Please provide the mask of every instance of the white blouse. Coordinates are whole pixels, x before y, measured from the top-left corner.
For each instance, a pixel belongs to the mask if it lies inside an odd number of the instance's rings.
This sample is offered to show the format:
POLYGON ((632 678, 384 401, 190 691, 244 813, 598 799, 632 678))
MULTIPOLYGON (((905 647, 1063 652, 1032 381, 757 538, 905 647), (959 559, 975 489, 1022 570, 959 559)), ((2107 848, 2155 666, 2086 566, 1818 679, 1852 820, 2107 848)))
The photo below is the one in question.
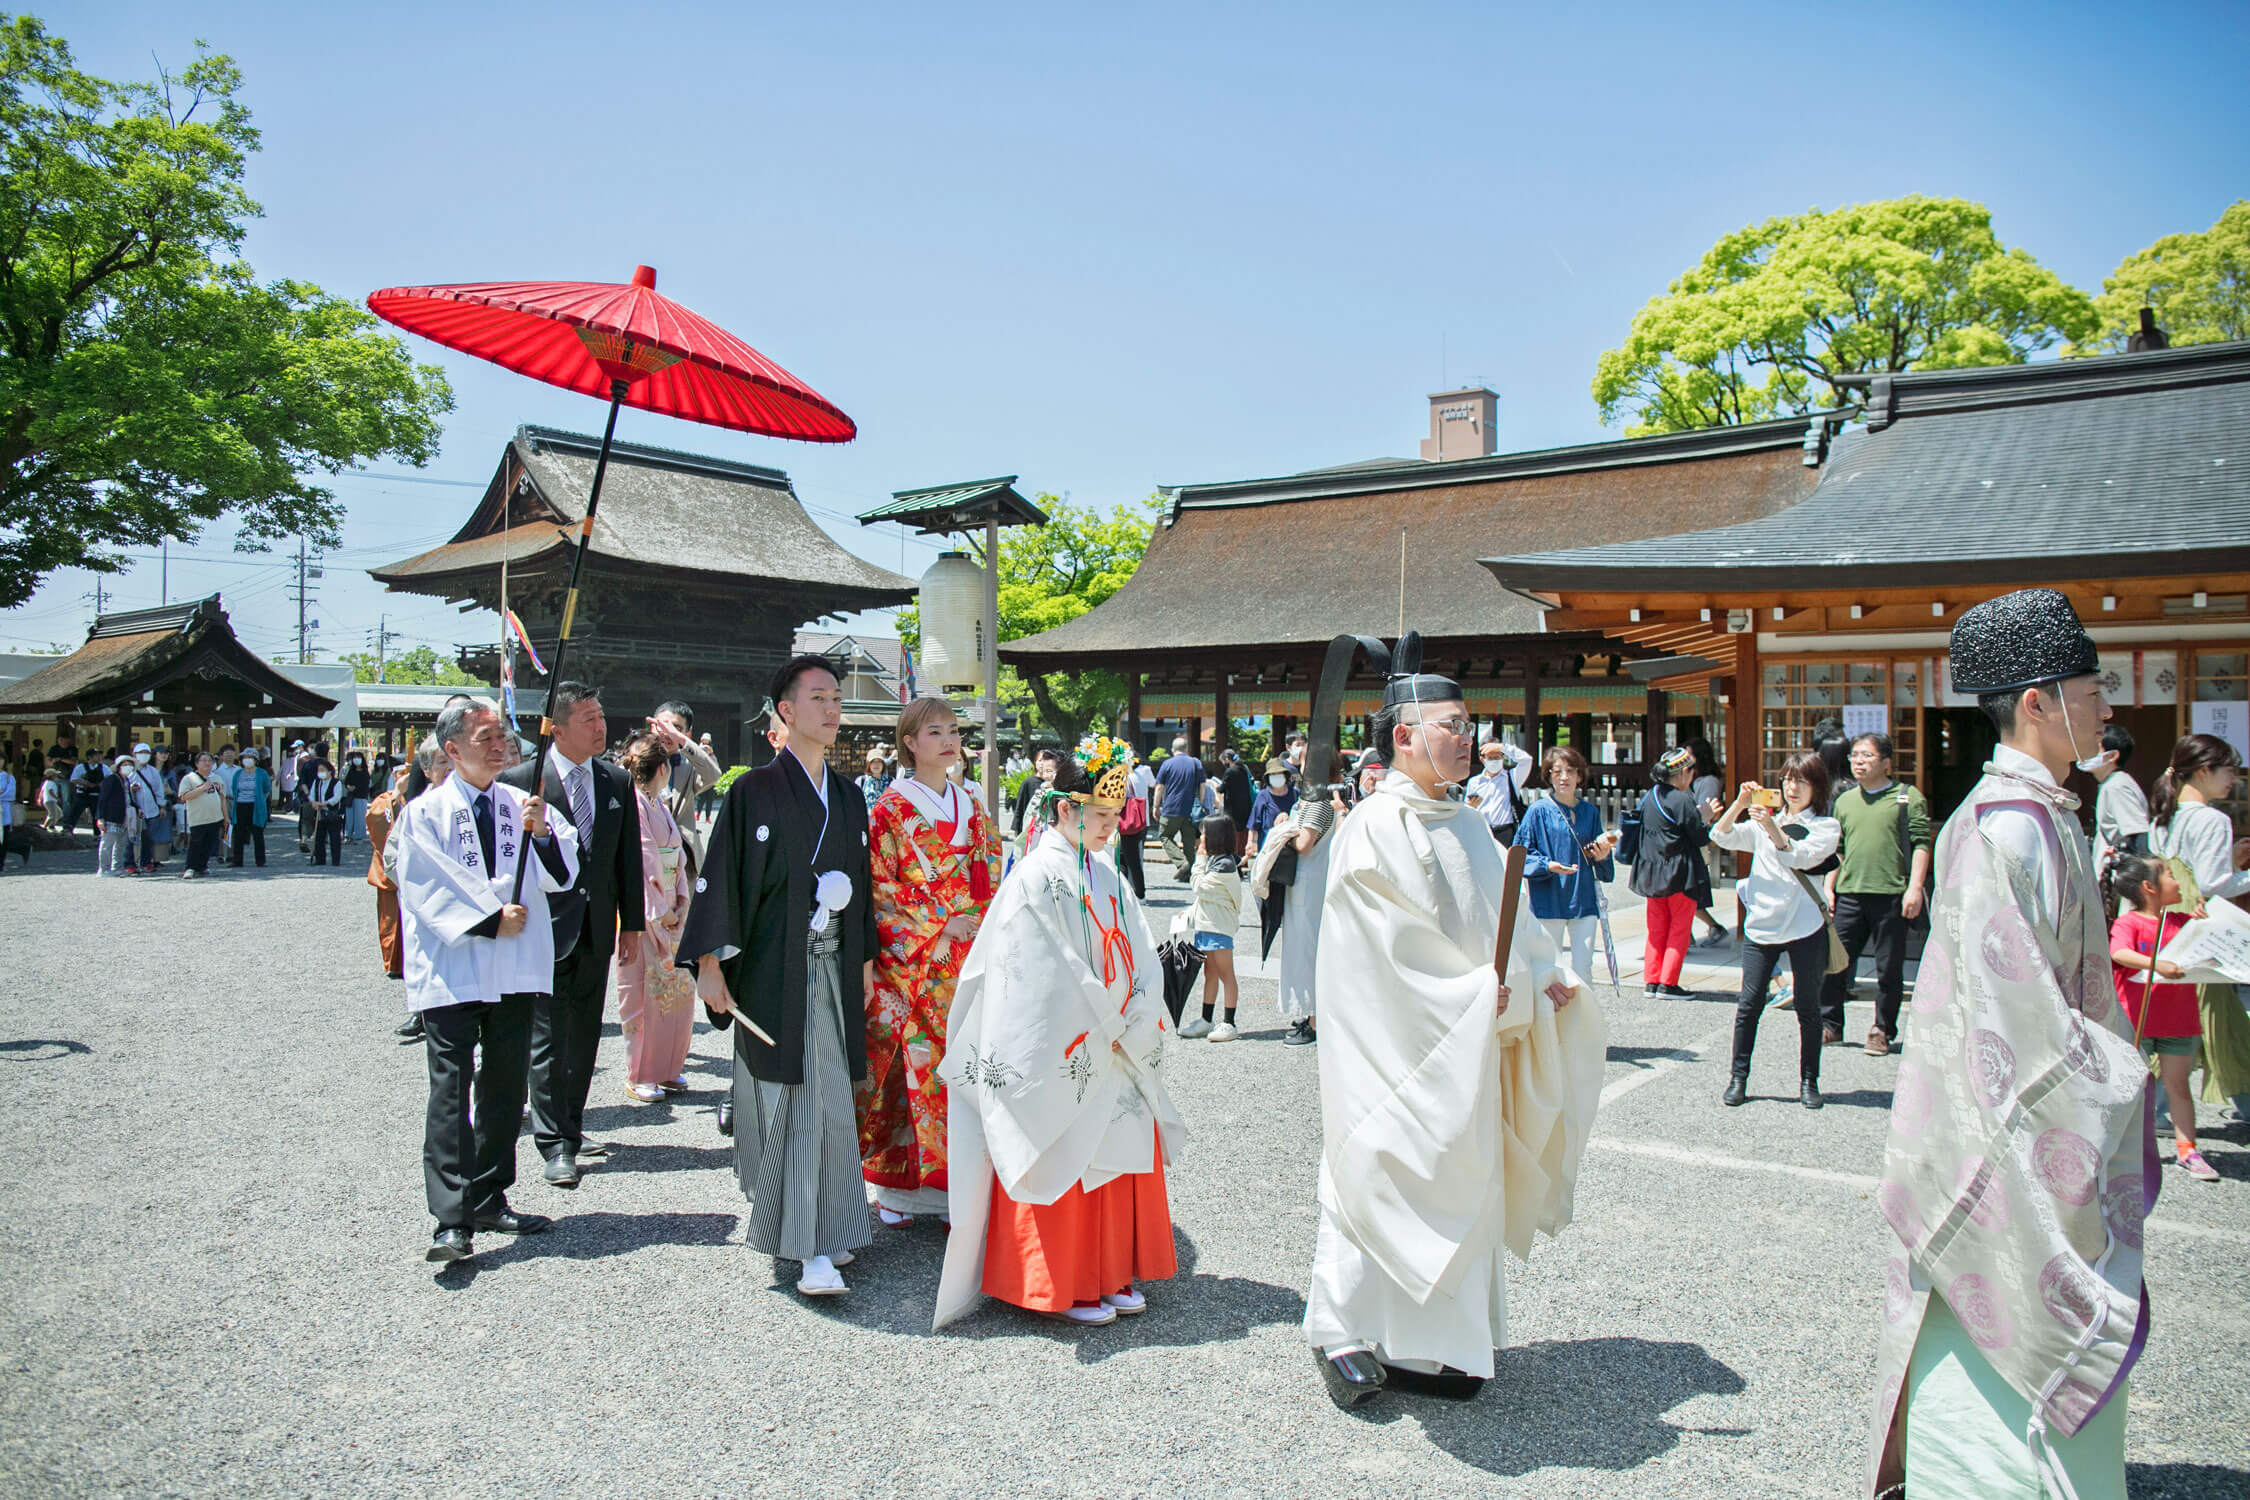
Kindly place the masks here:
POLYGON ((1785 833, 1801 827, 1803 838, 1792 837, 1788 851, 1777 849, 1762 828, 1745 815, 1729 829, 1712 828, 1711 843, 1721 847, 1753 854, 1751 873, 1741 884, 1745 938, 1765 946, 1781 946, 1813 934, 1827 918, 1823 909, 1807 892, 1795 872, 1812 869, 1836 853, 1840 842, 1840 825, 1835 819, 1808 813, 1782 813, 1775 818, 1785 833))

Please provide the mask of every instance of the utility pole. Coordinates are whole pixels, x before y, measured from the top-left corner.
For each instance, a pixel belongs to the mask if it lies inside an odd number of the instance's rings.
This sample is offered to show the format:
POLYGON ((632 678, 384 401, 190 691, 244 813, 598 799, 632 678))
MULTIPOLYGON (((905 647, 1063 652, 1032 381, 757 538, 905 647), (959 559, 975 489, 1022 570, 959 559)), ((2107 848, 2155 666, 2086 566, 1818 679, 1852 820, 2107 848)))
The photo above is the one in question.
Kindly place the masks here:
POLYGON ((300 549, 295 565, 295 578, 293 588, 298 610, 299 665, 312 662, 311 632, 320 628, 318 618, 310 618, 308 612, 317 591, 313 585, 322 578, 324 570, 317 561, 309 556, 305 539, 300 535, 300 549))
POLYGON ((168 605, 168 538, 163 541, 160 568, 160 604, 168 605))
POLYGON ((95 586, 91 596, 95 609, 97 621, 106 611, 106 574, 96 573, 95 586))
POLYGON ((386 681, 385 673, 388 641, 398 634, 387 630, 387 614, 379 618, 378 631, 371 633, 370 637, 375 649, 377 669, 377 682, 382 683, 386 681))

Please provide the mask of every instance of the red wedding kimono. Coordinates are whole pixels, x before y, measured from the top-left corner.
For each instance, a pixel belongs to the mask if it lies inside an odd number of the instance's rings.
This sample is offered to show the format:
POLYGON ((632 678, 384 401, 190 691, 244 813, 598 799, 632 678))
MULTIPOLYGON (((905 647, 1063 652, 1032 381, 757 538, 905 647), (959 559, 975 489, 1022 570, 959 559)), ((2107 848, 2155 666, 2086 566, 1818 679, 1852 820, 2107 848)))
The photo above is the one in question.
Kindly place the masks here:
POLYGON ((945 940, 942 929, 950 916, 966 913, 981 917, 999 883, 1002 851, 993 825, 971 795, 924 792, 924 807, 895 783, 870 811, 869 855, 879 948, 874 960, 875 986, 867 1001, 867 1076, 855 1087, 864 1177, 878 1188, 878 1201, 894 1212, 945 1212, 947 1182, 946 1091, 936 1072, 945 1050, 946 1018, 970 943, 945 940), (964 811, 970 821, 964 835, 957 820, 964 811))

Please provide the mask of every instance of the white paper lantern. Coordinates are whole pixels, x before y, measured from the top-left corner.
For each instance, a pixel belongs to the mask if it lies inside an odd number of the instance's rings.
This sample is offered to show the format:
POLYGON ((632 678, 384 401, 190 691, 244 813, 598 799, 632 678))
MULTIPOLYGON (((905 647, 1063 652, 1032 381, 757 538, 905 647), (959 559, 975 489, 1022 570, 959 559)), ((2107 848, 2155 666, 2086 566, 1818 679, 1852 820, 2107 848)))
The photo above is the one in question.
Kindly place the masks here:
POLYGON ((924 685, 940 687, 981 687, 985 677, 983 643, 984 571, 964 553, 944 552, 920 579, 919 609, 922 647, 918 676, 924 685))

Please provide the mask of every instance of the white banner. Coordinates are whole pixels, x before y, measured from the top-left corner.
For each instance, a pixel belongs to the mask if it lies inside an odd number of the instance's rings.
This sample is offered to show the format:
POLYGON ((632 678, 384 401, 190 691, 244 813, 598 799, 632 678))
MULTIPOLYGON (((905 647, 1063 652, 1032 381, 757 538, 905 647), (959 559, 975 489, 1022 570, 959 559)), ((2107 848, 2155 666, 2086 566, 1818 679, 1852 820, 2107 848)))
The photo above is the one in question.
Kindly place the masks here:
POLYGON ((2139 704, 2143 706, 2173 705, 2179 702, 2178 653, 2171 651, 2148 651, 2140 653, 2141 671, 2141 688, 2139 704))
POLYGON ((2211 735, 2232 745, 2241 757, 2250 761, 2250 703, 2238 701, 2197 701, 2191 705, 2190 732, 2211 735))

